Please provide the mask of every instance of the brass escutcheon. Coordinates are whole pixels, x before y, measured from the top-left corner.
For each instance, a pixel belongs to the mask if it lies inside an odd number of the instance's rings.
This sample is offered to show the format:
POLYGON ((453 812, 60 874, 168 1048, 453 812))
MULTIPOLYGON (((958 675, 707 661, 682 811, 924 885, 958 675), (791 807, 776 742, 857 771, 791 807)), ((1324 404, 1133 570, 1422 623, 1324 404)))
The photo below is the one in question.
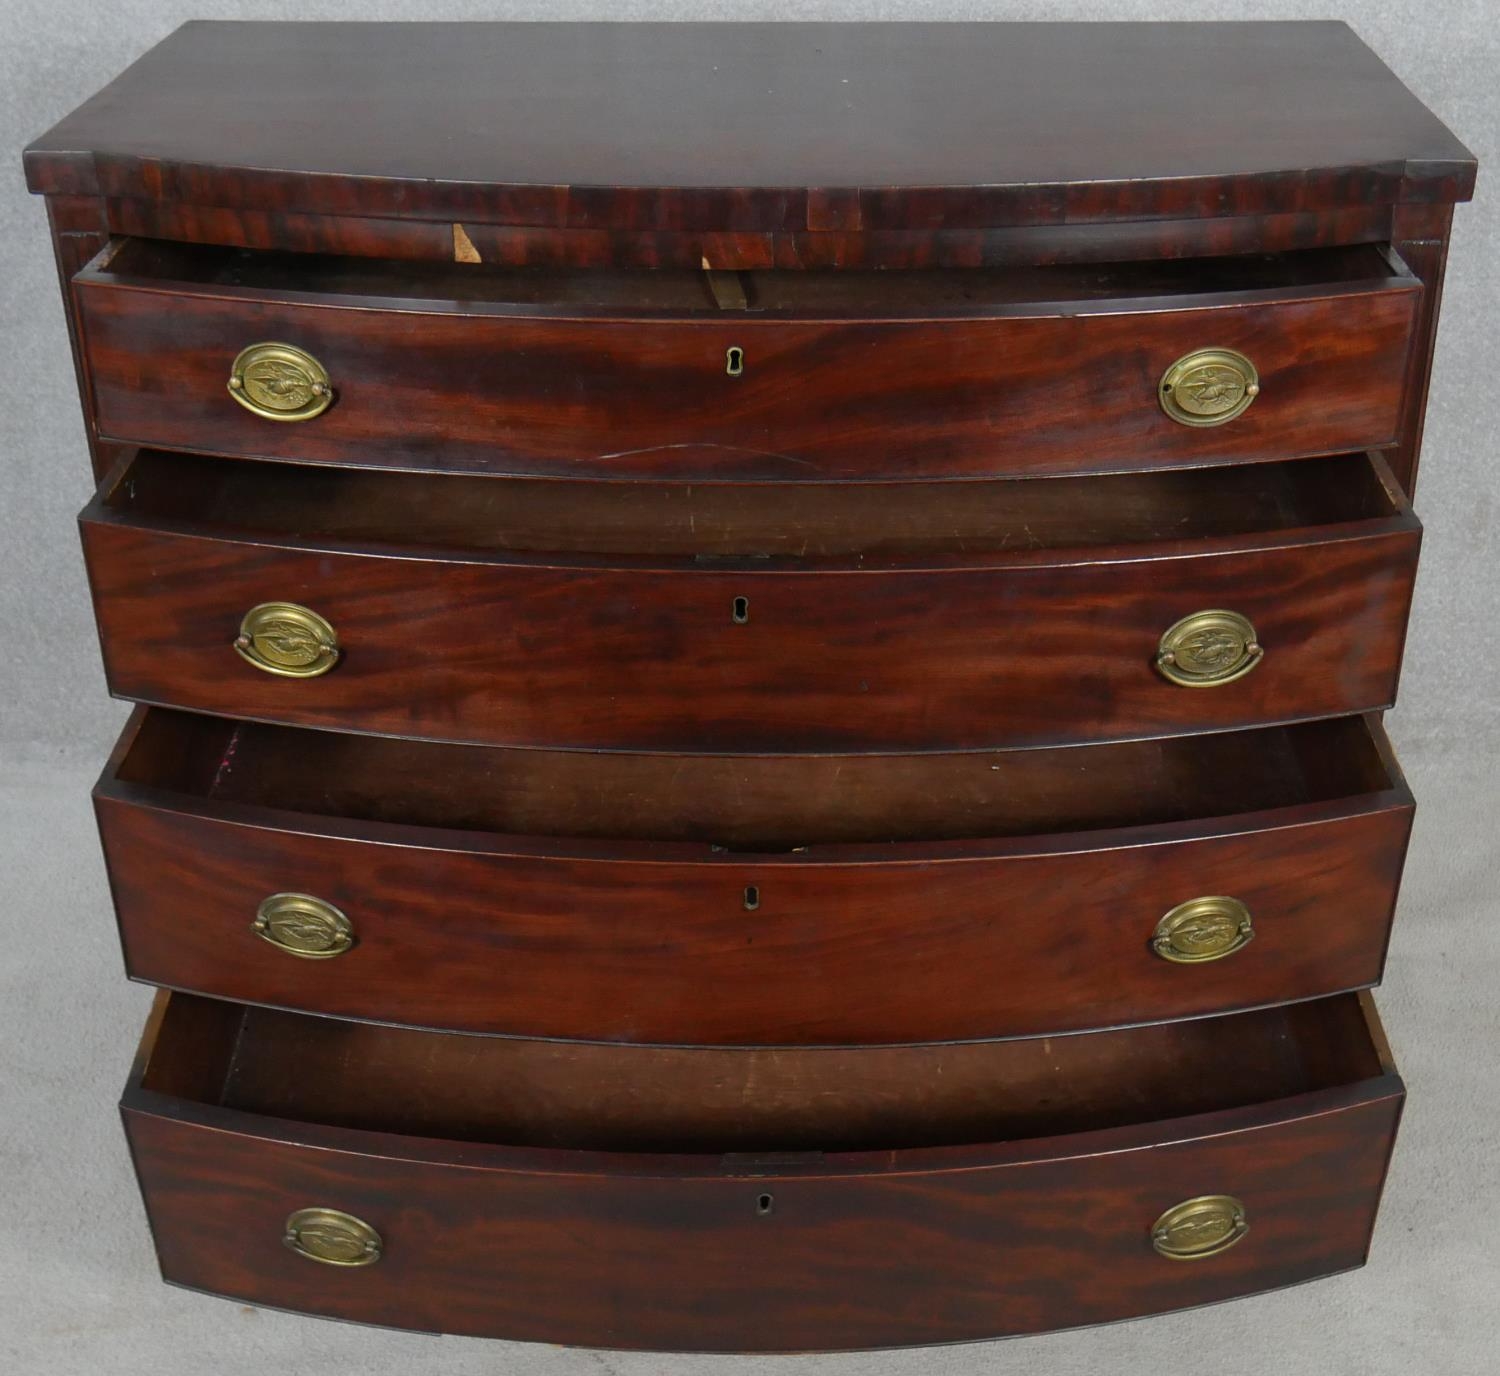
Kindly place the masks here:
POLYGON ((1155 662, 1158 671, 1172 683, 1190 687, 1215 687, 1233 682, 1251 671, 1261 660, 1264 652, 1251 622, 1240 613, 1219 609, 1195 612, 1177 622, 1162 635, 1155 662))
POLYGON ((1251 912, 1243 902, 1230 896, 1205 896, 1189 900, 1174 907, 1159 920, 1151 940, 1151 947, 1156 955, 1170 962, 1187 964, 1207 962, 1224 958, 1244 948, 1254 937, 1251 912))
POLYGON ((1158 395, 1163 410, 1173 420, 1186 426, 1207 427, 1225 424, 1244 413, 1260 392, 1257 370, 1248 358, 1234 350, 1223 348, 1204 348, 1186 354, 1167 369, 1160 380, 1158 395))
POLYGON ((339 1267, 363 1267, 381 1260, 383 1244, 379 1233, 370 1225, 357 1217, 334 1209, 315 1207, 296 1210, 286 1220, 283 1241, 289 1249, 310 1260, 339 1267))
POLYGON ((301 605, 284 602, 270 602, 257 605, 245 614, 233 646, 238 654, 255 667, 270 674, 295 678, 314 678, 329 672, 339 660, 340 650, 337 635, 332 625, 320 615, 301 605))
POLYGON ((291 344, 262 341, 247 347, 235 357, 227 384, 230 395, 253 414, 273 421, 305 421, 320 415, 333 401, 333 391, 328 374, 321 363, 309 353, 291 344))
POLYGON ((1151 1228, 1151 1239, 1154 1249, 1162 1256, 1176 1260, 1200 1260, 1221 1254, 1238 1243, 1249 1232, 1245 1206, 1236 1198, 1226 1195, 1208 1195, 1187 1200, 1165 1211, 1151 1228))
POLYGON ((307 959, 328 959, 345 953, 355 944, 352 925, 344 913, 330 903, 311 895, 299 893, 278 893, 267 897, 259 906, 251 929, 271 945, 291 955, 307 959))

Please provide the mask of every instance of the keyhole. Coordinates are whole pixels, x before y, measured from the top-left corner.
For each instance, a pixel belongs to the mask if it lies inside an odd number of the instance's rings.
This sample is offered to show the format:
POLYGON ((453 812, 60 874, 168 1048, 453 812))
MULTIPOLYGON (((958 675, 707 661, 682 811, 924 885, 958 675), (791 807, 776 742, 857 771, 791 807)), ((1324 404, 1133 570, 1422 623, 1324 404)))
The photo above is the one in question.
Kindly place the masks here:
POLYGON ((762 1194, 757 1198, 756 1211, 758 1216, 768 1216, 773 1212, 774 1200, 772 1194, 762 1194))
POLYGON ((738 346, 730 346, 726 352, 726 374, 731 377, 737 377, 742 375, 744 368, 744 350, 738 346))
POLYGON ((743 596, 734 597, 732 608, 732 619, 734 623, 742 625, 747 623, 749 619, 749 607, 748 598, 743 596))
POLYGON ((743 906, 746 911, 756 911, 760 905, 760 891, 756 885, 745 886, 743 897, 743 906))

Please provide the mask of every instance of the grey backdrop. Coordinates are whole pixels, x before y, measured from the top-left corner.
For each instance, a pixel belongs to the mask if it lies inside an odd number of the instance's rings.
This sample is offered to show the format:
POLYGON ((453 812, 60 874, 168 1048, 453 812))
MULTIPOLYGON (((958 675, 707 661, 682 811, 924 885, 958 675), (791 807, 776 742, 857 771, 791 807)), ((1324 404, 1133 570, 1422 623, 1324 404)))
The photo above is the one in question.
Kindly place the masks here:
POLYGON ((754 0, 603 5, 367 1, 358 8, 309 0, 237 4, 164 0, 0 0, 0 232, 5 350, 0 372, 0 532, 0 873, 8 900, 0 928, 0 1355, 16 1373, 131 1372, 404 1371, 566 1373, 975 1373, 997 1369, 1051 1373, 1214 1372, 1480 1373, 1494 1370, 1500 1330, 1500 1232, 1495 993, 1500 987, 1495 751, 1500 744, 1500 534, 1490 469, 1500 421, 1496 236, 1500 228, 1500 52, 1492 0, 1390 0, 1238 5, 1217 0, 774 5, 754 0), (1000 1345, 802 1359, 714 1359, 608 1355, 373 1332, 249 1309, 160 1287, 112 1109, 148 995, 122 980, 85 794, 125 712, 105 696, 72 519, 89 490, 83 435, 42 205, 24 194, 19 149, 185 18, 360 18, 866 19, 1345 18, 1481 158, 1479 197, 1458 209, 1417 507, 1428 527, 1400 705, 1389 722, 1422 806, 1382 1006, 1413 1095, 1368 1270, 1323 1284, 1184 1316, 1000 1345))

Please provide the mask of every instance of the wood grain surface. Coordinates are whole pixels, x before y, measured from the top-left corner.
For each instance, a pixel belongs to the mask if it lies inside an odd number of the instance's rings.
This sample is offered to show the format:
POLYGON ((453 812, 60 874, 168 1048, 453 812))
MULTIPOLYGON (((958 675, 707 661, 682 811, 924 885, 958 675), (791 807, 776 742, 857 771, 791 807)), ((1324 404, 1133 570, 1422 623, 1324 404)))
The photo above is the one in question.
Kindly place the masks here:
POLYGON ((24 156, 32 190, 286 210, 587 228, 874 229, 1168 217, 1469 197, 1475 159, 1343 23, 743 24, 386 24, 188 23, 30 147, 24 156))
POLYGON ((25 151, 28 185, 45 196, 99 493, 80 519, 110 690, 138 707, 94 792, 128 972, 183 992, 159 994, 121 1107, 165 1279, 242 1302, 410 1329, 602 1347, 757 1352, 932 1344, 1042 1331, 1191 1307, 1362 1264, 1405 1091, 1363 989, 1380 979, 1413 804, 1375 713, 1394 702, 1421 532, 1410 508, 1454 203, 1473 194, 1475 158, 1343 24, 531 25, 189 23, 25 151), (1210 692, 1170 686, 1152 665, 1164 629, 1208 607, 1248 615, 1267 654, 1251 675, 1210 692), (334 404, 307 425, 252 417, 225 388, 234 356, 265 339, 309 348, 332 373, 334 404), (310 682, 260 675, 231 648, 244 612, 274 599, 308 604, 338 627, 338 667, 310 682), (1167 365, 1204 347, 1239 349, 1260 371, 1256 402, 1224 427, 1181 427, 1158 404, 1167 365), (1248 903, 1256 938, 1226 961, 1177 967, 1150 953, 1151 930, 1169 906, 1216 893, 1248 903), (355 924, 355 947, 333 961, 297 961, 253 935, 259 901, 289 890, 335 902, 355 924), (1245 1201, 1250 1233, 1222 1256, 1183 1264, 1153 1252, 1152 1222, 1180 1200, 1223 1191, 1245 1201), (282 1244, 286 1215, 310 1205, 352 1211, 380 1229, 384 1256, 363 1270, 313 1265, 282 1244))
POLYGON ((473 751, 472 767, 451 748, 374 742, 153 713, 139 716, 94 794, 128 971, 139 980, 226 998, 326 1014, 475 1032, 642 1043, 776 1045, 914 1042, 1027 1035, 1168 1019, 1322 995, 1379 981, 1413 806, 1376 725, 1350 721, 1140 746, 1011 753, 874 769, 858 759, 748 761, 740 768, 677 757, 652 774, 614 756, 537 768, 524 752, 473 751), (1190 897, 1225 892, 1251 908, 1255 941, 1225 960, 1190 967, 1162 961, 1148 946, 1159 916, 1190 897), (250 922, 268 895, 307 892, 335 905, 354 923, 355 949, 332 960, 299 960, 254 935, 250 922), (1234 789, 1191 784, 1194 770, 1238 776, 1234 789), (756 829, 771 841, 800 838, 797 850, 756 849, 756 829), (690 817, 705 837, 739 838, 734 848, 686 838, 690 817))
MULTIPOLYGON (((274 1100, 257 1097, 252 1070, 222 1072, 228 1064, 274 1063, 290 1047, 225 1005, 166 1013, 123 1108, 164 1274, 170 1281, 254 1302, 384 1325, 607 1347, 764 1351, 926 1344, 1068 1327, 1200 1304, 1323 1275, 1363 1262, 1401 1101, 1401 1081, 1381 1064, 1351 1002, 1237 1038, 1226 1026, 1213 1051, 1221 1097, 1241 1074, 1245 1101, 1184 1117, 1153 1118, 1144 1106, 1114 1124, 1057 1136, 842 1154, 804 1153, 666 1154, 517 1147, 330 1126, 319 1119, 323 1084, 339 1099, 353 1094, 378 1055, 312 1054, 306 1079, 277 1074, 274 1100), (1222 1256, 1191 1263, 1166 1261, 1151 1250, 1150 1227, 1162 1211, 1188 1197, 1232 1192, 1246 1205, 1250 1233, 1222 1256), (375 1266, 343 1271, 294 1256, 281 1242, 282 1221, 295 1209, 316 1205, 347 1210, 379 1229, 385 1253, 375 1266), (1251 1070, 1268 1057, 1283 1067, 1279 1075, 1251 1070), (355 1086, 329 1085, 328 1073, 348 1074, 355 1086)), ((1053 1083, 1088 1084, 1087 1063, 1114 1100, 1153 1062, 1110 1035, 1074 1038, 1053 1083)), ((478 1106, 470 1057, 435 1054, 444 1038, 402 1033, 434 1046, 401 1097, 419 1102, 443 1065, 478 1106)), ((1034 1074, 1026 1093, 1045 1095, 1047 1075, 1034 1074)))
POLYGON ((100 200, 110 230, 118 235, 259 249, 449 262, 455 258, 456 225, 480 262, 530 268, 620 268, 693 270, 968 269, 1026 263, 1109 262, 1283 251, 1390 241, 1393 207, 1376 203, 1317 213, 1307 211, 1208 218, 957 229, 862 231, 763 231, 561 229, 212 207, 130 199, 100 200))
POLYGON ((706 310, 703 285, 649 272, 616 281, 585 273, 551 283, 561 299, 546 300, 547 278, 408 270, 396 281, 355 259, 321 286, 317 266, 235 264, 226 281, 179 281, 131 266, 127 252, 75 279, 100 434, 108 439, 229 454, 319 462, 576 477, 781 481, 941 478, 1090 471, 1280 458, 1389 445, 1396 437, 1419 282, 1368 248, 1291 261, 1280 270, 1222 261, 1089 275, 1061 268, 938 279, 903 272, 861 285, 858 274, 765 274, 754 311, 706 310), (331 375, 336 402, 317 419, 293 425, 260 418, 237 404, 226 387, 234 359, 249 343, 286 340, 315 355, 331 375), (1165 370, 1186 353, 1208 347, 1238 349, 1257 366, 1262 393, 1241 417, 1215 428, 1183 426, 1163 413, 1156 390, 1165 370), (726 375, 729 349, 743 350, 743 375, 726 375), (1331 281, 1308 281, 1308 264, 1325 266, 1331 281), (579 293, 610 289, 598 302, 579 293))
POLYGON ((1421 531, 1404 502, 1387 495, 1385 516, 1215 539, 828 562, 467 554, 318 538, 318 511, 302 511, 303 532, 258 535, 131 510, 127 469, 81 519, 110 690, 129 699, 293 724, 505 745, 747 752, 993 748, 1219 729, 1376 709, 1393 701, 1421 531), (1203 691, 1169 684, 1152 666, 1162 632, 1189 612, 1220 606, 1249 616, 1266 651, 1262 665, 1235 683, 1203 691), (267 600, 307 604, 335 625, 344 651, 334 671, 312 681, 274 678, 244 663, 231 647, 244 612, 267 600))

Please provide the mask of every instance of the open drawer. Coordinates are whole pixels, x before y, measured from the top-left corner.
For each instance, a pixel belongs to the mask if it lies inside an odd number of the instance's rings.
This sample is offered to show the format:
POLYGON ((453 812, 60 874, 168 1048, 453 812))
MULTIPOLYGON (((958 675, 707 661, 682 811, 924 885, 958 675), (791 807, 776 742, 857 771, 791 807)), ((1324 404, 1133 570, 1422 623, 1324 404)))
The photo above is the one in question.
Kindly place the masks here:
POLYGON ((1357 718, 1203 737, 1048 750, 921 756, 706 757, 497 750, 299 730, 139 709, 94 794, 128 968, 135 979, 247 1002, 410 1025, 525 1036, 689 1045, 895 1044, 1052 1033, 1221 1012, 1372 985, 1380 976, 1414 806, 1377 722, 1357 718))
POLYGON ((1394 701, 1421 528, 1379 457, 1356 454, 1281 463, 1099 476, 943 484, 744 486, 578 483, 346 470, 146 452, 124 459, 80 518, 108 679, 115 694, 145 702, 300 725, 499 745, 722 752, 984 749, 1212 730, 1381 709, 1394 701))
POLYGON ((677 271, 555 271, 259 252, 127 239, 110 245, 73 279, 99 433, 110 440, 314 462, 578 477, 664 476, 697 481, 876 479, 1097 471, 1289 457, 1387 445, 1395 440, 1420 283, 1391 251, 1367 245, 1262 256, 1040 268, 875 272, 765 271, 718 279, 677 271))
POLYGON ((175 995, 159 997, 122 1109, 165 1278, 250 1303, 391 1326, 593 1346, 705 1351, 826 1349, 937 1343, 1089 1324, 1221 1300, 1358 1266, 1366 1254, 1403 1093, 1369 1003, 1356 995, 1226 1018, 1056 1039, 878 1051, 677 1051, 470 1038, 316 1019, 175 995))

